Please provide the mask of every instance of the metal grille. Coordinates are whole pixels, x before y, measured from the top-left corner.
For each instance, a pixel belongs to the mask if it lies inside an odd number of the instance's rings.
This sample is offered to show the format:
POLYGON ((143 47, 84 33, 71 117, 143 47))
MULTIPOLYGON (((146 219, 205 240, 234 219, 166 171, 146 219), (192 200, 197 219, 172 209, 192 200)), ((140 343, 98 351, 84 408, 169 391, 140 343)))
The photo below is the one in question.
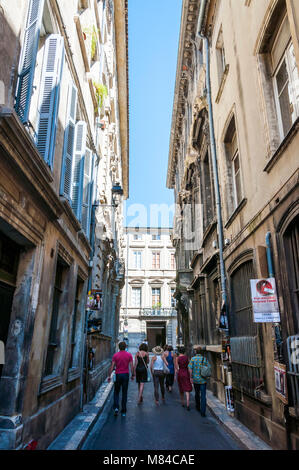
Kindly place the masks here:
POLYGON ((232 311, 230 316, 231 322, 231 330, 232 336, 256 336, 257 332, 257 326, 253 321, 252 304, 250 286, 250 279, 254 279, 252 263, 251 261, 243 264, 234 272, 231 278, 232 284, 232 311))
POLYGON ((288 276, 291 298, 293 312, 294 324, 297 333, 299 329, 299 216, 297 216, 290 226, 285 235, 286 262, 287 266, 288 276))
POLYGON ((254 279, 252 262, 250 261, 241 265, 232 275, 231 280, 232 310, 230 316, 231 338, 231 348, 232 366, 233 386, 238 389, 250 395, 254 396, 255 389, 260 385, 262 377, 261 364, 261 358, 258 338, 257 335, 257 326, 253 321, 252 304, 250 286, 250 279, 254 279))

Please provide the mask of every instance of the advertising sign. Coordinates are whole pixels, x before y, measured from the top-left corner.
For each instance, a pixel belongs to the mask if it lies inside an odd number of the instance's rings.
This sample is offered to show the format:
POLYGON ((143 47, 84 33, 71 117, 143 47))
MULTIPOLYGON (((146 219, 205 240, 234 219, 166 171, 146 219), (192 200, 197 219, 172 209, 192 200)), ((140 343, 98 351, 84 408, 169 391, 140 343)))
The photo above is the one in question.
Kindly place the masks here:
POLYGON ((280 322, 280 316, 277 296, 275 278, 269 278, 267 279, 256 279, 250 280, 252 301, 254 318, 254 322, 280 322))
POLYGON ((102 309, 102 292, 99 290, 92 290, 88 292, 87 303, 86 307, 91 310, 93 310, 98 311, 102 309))
POLYGON ((287 375, 286 366, 283 364, 279 364, 281 363, 274 362, 275 386, 277 395, 280 399, 281 399, 283 403, 288 404, 287 385, 287 375))

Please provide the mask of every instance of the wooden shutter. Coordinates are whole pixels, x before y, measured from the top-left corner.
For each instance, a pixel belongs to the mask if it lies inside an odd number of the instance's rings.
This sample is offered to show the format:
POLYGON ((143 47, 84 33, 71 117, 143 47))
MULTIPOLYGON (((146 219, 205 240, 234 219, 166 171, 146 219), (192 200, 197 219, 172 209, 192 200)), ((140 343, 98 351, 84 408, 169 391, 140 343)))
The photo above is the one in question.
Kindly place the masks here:
POLYGON ((52 167, 55 144, 60 88, 61 77, 62 73, 64 54, 64 41, 62 36, 53 34, 47 38, 45 45, 44 58, 40 89, 38 110, 39 114, 39 118, 37 130, 37 147, 48 165, 52 167))
POLYGON ((84 163, 84 170, 83 189, 83 193, 82 216, 82 226, 85 233, 87 237, 89 237, 90 227, 90 220, 91 198, 91 186, 92 188, 91 181, 93 161, 91 149, 86 148, 84 163))
POLYGON ((17 88, 16 89, 16 99, 15 108, 18 115, 23 123, 28 121, 29 112, 35 68, 36 58, 38 47, 43 12, 44 4, 44 0, 30 0, 26 26, 23 45, 19 63, 17 88))
POLYGON ((77 107, 77 89, 72 81, 69 86, 68 94, 68 98, 67 113, 64 140, 63 156, 62 160, 61 179, 60 194, 66 197, 70 202, 71 198, 72 172, 72 165, 74 149, 75 135, 75 127, 77 107))
POLYGON ((83 186, 84 166, 84 160, 86 149, 86 143, 87 125, 84 121, 80 121, 76 124, 75 131, 75 142, 74 155, 72 169, 72 190, 71 194, 72 206, 74 212, 77 218, 81 221, 82 209, 83 186))

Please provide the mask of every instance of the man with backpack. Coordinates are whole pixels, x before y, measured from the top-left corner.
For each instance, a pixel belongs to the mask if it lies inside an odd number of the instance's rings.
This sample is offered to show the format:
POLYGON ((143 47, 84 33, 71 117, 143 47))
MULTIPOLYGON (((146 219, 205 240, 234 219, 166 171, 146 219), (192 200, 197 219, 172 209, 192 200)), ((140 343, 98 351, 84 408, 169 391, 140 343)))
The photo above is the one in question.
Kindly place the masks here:
POLYGON ((206 414, 206 391, 207 379, 211 374, 211 369, 210 365, 208 361, 205 357, 201 355, 201 348, 199 347, 195 349, 196 354, 190 361, 188 367, 190 376, 190 380, 194 387, 195 393, 196 408, 200 413, 203 418, 206 414))

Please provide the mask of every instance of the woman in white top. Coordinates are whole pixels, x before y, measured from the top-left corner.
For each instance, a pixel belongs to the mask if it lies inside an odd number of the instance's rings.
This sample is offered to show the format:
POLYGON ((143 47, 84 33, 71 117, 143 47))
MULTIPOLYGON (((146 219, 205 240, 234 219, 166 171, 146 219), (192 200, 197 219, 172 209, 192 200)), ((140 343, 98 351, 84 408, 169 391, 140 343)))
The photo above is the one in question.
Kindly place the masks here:
POLYGON ((162 400, 164 403, 165 399, 165 394, 164 381, 165 377, 164 370, 164 364, 167 368, 167 362, 164 356, 164 350, 159 346, 157 346, 151 350, 154 354, 154 357, 152 358, 150 367, 153 378, 154 386, 154 391, 155 401, 156 405, 159 405, 159 385, 160 385, 162 400))

